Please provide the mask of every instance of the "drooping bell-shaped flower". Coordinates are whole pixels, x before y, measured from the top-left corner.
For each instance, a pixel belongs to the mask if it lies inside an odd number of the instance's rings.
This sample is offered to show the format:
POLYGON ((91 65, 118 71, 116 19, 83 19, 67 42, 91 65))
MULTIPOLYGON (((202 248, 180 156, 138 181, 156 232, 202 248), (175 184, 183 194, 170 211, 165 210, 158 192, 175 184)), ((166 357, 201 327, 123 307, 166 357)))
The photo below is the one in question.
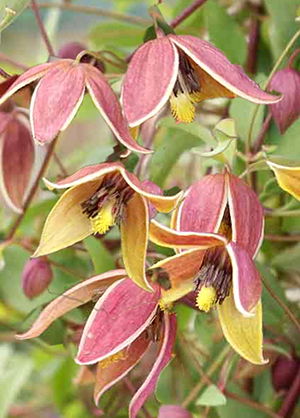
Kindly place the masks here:
POLYGON ((133 397, 129 407, 129 418, 135 418, 148 396, 153 392, 160 373, 170 360, 176 336, 176 315, 161 310, 159 305, 160 289, 158 285, 153 284, 154 293, 147 292, 134 284, 126 275, 126 270, 115 270, 89 279, 75 286, 53 301, 46 307, 26 334, 17 335, 17 338, 22 339, 37 337, 55 320, 67 312, 93 299, 103 293, 96 304, 85 325, 79 346, 76 362, 82 365, 96 365, 96 380, 94 392, 94 399, 97 404, 102 394, 129 373, 132 369, 145 355, 150 345, 156 344, 158 348, 157 357, 146 379, 133 397))
POLYGON ((74 244, 93 234, 104 234, 115 224, 120 225, 123 259, 128 275, 139 285, 151 291, 145 275, 145 260, 150 218, 149 213, 149 204, 151 213, 155 209, 160 212, 168 212, 174 209, 182 197, 182 193, 169 197, 162 196, 149 191, 149 184, 142 184, 135 175, 127 171, 121 163, 115 162, 85 167, 69 177, 56 183, 45 180, 48 189, 68 189, 60 198, 50 213, 46 221, 39 246, 34 255, 36 257, 54 252, 74 244))
POLYGON ((281 96, 273 96, 261 90, 259 86, 246 75, 240 66, 231 64, 223 53, 208 42, 189 35, 178 35, 170 34, 150 41, 141 46, 135 53, 130 63, 125 77, 122 94, 122 100, 124 111, 130 126, 137 126, 155 114, 170 100, 171 110, 177 122, 190 122, 194 119, 195 109, 194 104, 204 100, 219 97, 233 98, 238 96, 255 103, 264 104, 275 103, 281 100, 281 96))
POLYGON ((300 99, 299 95, 300 87, 300 73, 292 68, 285 68, 275 73, 270 82, 269 87, 269 91, 274 90, 283 94, 283 99, 277 103, 269 105, 273 118, 276 123, 281 134, 282 134, 300 117, 300 99))
POLYGON ((54 139, 59 133, 67 128, 76 114, 82 102, 85 92, 88 91, 95 105, 119 141, 130 150, 143 153, 148 153, 152 152, 138 145, 136 141, 131 136, 127 122, 123 115, 121 107, 117 98, 102 72, 90 64, 83 63, 79 60, 65 59, 59 59, 51 63, 46 63, 31 68, 20 76, 15 81, 0 99, 0 105, 16 92, 25 86, 36 81, 40 80, 31 99, 30 112, 31 127, 33 136, 37 143, 42 145, 54 139))
POLYGON ((0 190, 8 206, 17 213, 21 213, 26 194, 30 181, 35 158, 35 151, 30 129, 29 121, 26 114, 16 108, 8 113, 0 111, 0 190))
POLYGON ((262 321, 260 297, 261 293, 261 282, 259 274, 252 260, 260 245, 263 234, 263 211, 259 201, 253 190, 237 177, 227 172, 223 174, 208 175, 190 187, 183 202, 173 216, 172 225, 177 231, 164 227, 152 220, 150 231, 150 239, 160 245, 186 250, 155 264, 152 268, 163 268, 169 275, 171 289, 164 292, 163 299, 166 303, 175 300, 193 290, 198 291, 196 303, 200 310, 209 311, 215 304, 218 310, 220 322, 225 336, 234 349, 245 358, 254 363, 263 363, 262 348, 262 321), (196 245, 190 239, 190 243, 184 247, 179 244, 183 239, 187 239, 194 232, 202 233, 204 239, 213 233, 220 239, 218 244, 206 249, 196 245))

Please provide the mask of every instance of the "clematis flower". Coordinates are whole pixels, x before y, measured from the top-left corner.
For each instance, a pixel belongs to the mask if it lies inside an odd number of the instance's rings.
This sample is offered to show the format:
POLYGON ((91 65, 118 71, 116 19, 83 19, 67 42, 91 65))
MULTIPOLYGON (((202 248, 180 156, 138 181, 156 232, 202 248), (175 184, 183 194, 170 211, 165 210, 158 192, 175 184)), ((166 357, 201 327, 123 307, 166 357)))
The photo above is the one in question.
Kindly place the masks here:
POLYGON ((11 112, 6 112, 0 111, 0 189, 7 205, 14 211, 18 213, 22 213, 22 209, 29 183, 35 159, 35 153, 34 144, 31 135, 29 121, 26 115, 14 108, 11 112))
POLYGON ((96 68, 92 65, 69 59, 59 59, 51 63, 45 63, 29 69, 19 77, 15 81, 0 99, 0 105, 16 92, 25 86, 35 81, 40 80, 31 99, 30 112, 30 118, 33 137, 38 144, 42 145, 54 139, 58 133, 66 129, 76 114, 83 100, 86 90, 88 91, 95 105, 119 141, 130 150, 143 153, 151 153, 151 151, 139 146, 130 133, 127 122, 122 113, 121 106, 105 76, 96 68))
POLYGON ((261 90, 258 85, 245 74, 240 66, 231 64, 223 53, 211 44, 192 36, 171 34, 150 41, 141 46, 134 55, 130 63, 125 77, 122 94, 122 100, 124 111, 130 126, 137 126, 155 114, 170 100, 171 110, 177 122, 190 122, 194 119, 195 109, 194 104, 204 100, 219 97, 233 98, 239 96, 255 103, 264 104, 276 103, 281 100, 282 96, 273 96, 261 90))
POLYGON ((46 221, 39 246, 34 255, 36 257, 54 252, 71 245, 93 234, 105 234, 115 223, 120 226, 123 256, 124 262, 128 275, 139 285, 146 289, 152 290, 145 276, 145 261, 150 217, 148 204, 151 204, 150 213, 155 209, 160 212, 168 212, 174 209, 182 197, 182 193, 169 197, 165 197, 150 191, 148 181, 144 186, 135 175, 127 171, 121 163, 113 162, 85 167, 69 177, 55 184, 45 179, 46 186, 50 189, 68 189, 60 198, 50 213, 46 221))
POLYGON ((278 157, 277 158, 273 157, 272 159, 267 160, 267 163, 274 173, 277 181, 280 187, 298 200, 300 200, 300 167, 298 162, 287 161, 278 157))
POLYGON ((261 293, 261 283, 260 276, 252 260, 258 250, 262 240, 264 223, 263 218, 263 210, 254 192, 242 180, 227 171, 225 174, 208 175, 190 187, 183 202, 173 216, 172 225, 177 231, 170 229, 152 221, 150 229, 150 239, 160 245, 173 248, 182 249, 181 243, 183 239, 187 240, 192 231, 202 232, 203 239, 208 239, 214 232, 219 239, 219 243, 206 250, 196 246, 190 238, 190 244, 184 247, 187 251, 181 252, 155 264, 152 268, 163 268, 169 275, 171 289, 164 292, 162 299, 166 304, 196 289, 198 293, 196 299, 196 303, 200 310, 208 312, 212 306, 216 305, 224 335, 235 350, 246 359, 254 363, 260 364, 264 363, 262 352, 262 318, 260 297, 261 293))
POLYGON ((75 286, 53 301, 46 307, 26 334, 17 335, 17 339, 26 339, 36 337, 42 333, 55 320, 70 310, 91 300, 106 288, 104 293, 97 302, 85 325, 79 346, 76 362, 81 365, 96 365, 96 382, 94 392, 94 399, 97 404, 102 394, 128 374, 131 369, 145 356, 149 347, 155 343, 158 347, 157 357, 146 379, 131 400, 129 408, 129 418, 135 418, 148 396, 153 392, 160 373, 170 360, 176 336, 176 315, 161 310, 159 305, 160 287, 153 283, 154 293, 146 292, 126 277, 126 270, 116 270, 91 278, 75 286))

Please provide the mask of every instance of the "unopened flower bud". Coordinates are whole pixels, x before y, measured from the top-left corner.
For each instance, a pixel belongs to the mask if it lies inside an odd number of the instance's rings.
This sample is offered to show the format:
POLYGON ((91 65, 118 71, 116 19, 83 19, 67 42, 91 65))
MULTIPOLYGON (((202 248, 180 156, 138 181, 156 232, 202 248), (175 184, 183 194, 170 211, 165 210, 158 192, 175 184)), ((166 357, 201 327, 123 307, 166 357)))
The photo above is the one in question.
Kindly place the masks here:
POLYGON ((25 264, 22 274, 21 279, 23 291, 27 298, 31 299, 40 295, 48 286, 52 280, 52 272, 51 267, 46 257, 40 257, 42 258, 30 259, 25 264))
POLYGON ((280 355, 272 368, 272 380, 273 386, 276 391, 285 390, 289 389, 293 382, 296 376, 300 371, 300 358, 297 357, 289 358, 286 356, 280 355))
MULTIPOLYGON (((60 49, 57 54, 59 58, 67 59, 71 59, 75 60, 79 53, 88 49, 82 44, 78 42, 71 42, 63 45, 60 49)), ((84 54, 80 60, 81 63, 85 63, 93 65, 96 68, 102 72, 105 72, 105 66, 103 62, 99 59, 94 58, 93 56, 88 54, 84 54)))
POLYGON ((280 102, 269 105, 273 117, 281 134, 282 134, 300 117, 300 98, 299 94, 300 86, 300 76, 299 72, 291 68, 286 68, 275 73, 269 85, 268 89, 269 91, 274 90, 283 93, 284 97, 280 102))

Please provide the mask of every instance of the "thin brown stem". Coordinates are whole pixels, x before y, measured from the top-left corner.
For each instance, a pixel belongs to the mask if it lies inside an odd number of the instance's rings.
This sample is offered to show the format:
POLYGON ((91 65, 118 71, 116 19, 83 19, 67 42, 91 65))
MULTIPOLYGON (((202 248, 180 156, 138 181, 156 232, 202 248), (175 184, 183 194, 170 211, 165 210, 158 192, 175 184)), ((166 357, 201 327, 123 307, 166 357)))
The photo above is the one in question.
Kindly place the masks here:
POLYGON ((68 177, 69 175, 67 171, 59 157, 56 152, 53 152, 53 159, 59 168, 61 172, 64 175, 62 176, 68 177))
POLYGON ((299 399, 300 393, 300 368, 298 365, 298 371, 296 376, 287 394, 284 399, 283 403, 280 410, 279 411, 278 415, 281 417, 288 418, 292 416, 295 407, 299 399))
POLYGON ((266 134, 268 130, 272 119, 272 115, 270 111, 264 121, 256 140, 253 145, 252 150, 252 154, 254 155, 258 152, 259 152, 262 146, 266 134))
POLYGON ((75 12, 94 15, 99 16, 103 16, 122 21, 137 25, 146 27, 152 24, 152 20, 134 16, 126 15, 122 13, 103 9, 96 7, 82 5, 78 5, 67 3, 60 4, 60 3, 43 2, 39 4, 39 9, 46 8, 52 8, 54 7, 75 12))
POLYGON ((279 418, 280 416, 265 406, 261 404, 247 398, 242 397, 234 393, 224 390, 223 392, 226 397, 233 399, 256 410, 260 411, 264 413, 268 416, 272 418, 279 418))
POLYGON ((40 179, 42 178, 47 168, 53 153, 56 143, 58 139, 59 135, 49 144, 45 158, 41 167, 39 171, 36 179, 23 206, 23 211, 16 219, 12 225, 7 235, 6 240, 11 240, 14 236, 14 235, 22 221, 33 199, 38 188, 40 179))
POLYGON ((207 1, 208 0, 195 0, 193 3, 182 11, 179 16, 178 16, 170 22, 170 27, 171 25, 174 29, 175 28, 183 21, 191 15, 207 1))
POLYGON ((2 53, 0 53, 0 62, 4 62, 21 69, 23 70, 27 70, 29 67, 9 57, 2 53))
POLYGON ((7 79, 11 77, 6 71, 1 68, 0 69, 0 76, 2 76, 2 77, 7 79))
POLYGON ((256 15, 255 14, 252 18, 250 28, 248 46, 247 57, 245 65, 245 70, 247 73, 254 74, 256 73, 257 65, 257 56, 259 44, 260 34, 260 21, 256 15))
POLYGON ((46 32, 43 22, 41 18, 38 3, 37 5, 36 0, 31 0, 31 6, 36 18, 37 23, 39 27, 41 34, 42 37, 49 54, 50 55, 54 56, 55 55, 49 38, 46 32))
POLYGON ((264 278, 262 281, 265 287, 270 294, 272 296, 285 312, 288 317, 295 326, 299 332, 300 334, 300 325, 299 323, 288 307, 287 307, 285 303, 281 301, 281 299, 277 297, 277 296, 268 283, 264 278))
POLYGON ((269 234, 265 234, 264 238, 267 240, 275 242, 296 242, 300 241, 300 233, 296 233, 298 234, 288 235, 283 235, 269 234))

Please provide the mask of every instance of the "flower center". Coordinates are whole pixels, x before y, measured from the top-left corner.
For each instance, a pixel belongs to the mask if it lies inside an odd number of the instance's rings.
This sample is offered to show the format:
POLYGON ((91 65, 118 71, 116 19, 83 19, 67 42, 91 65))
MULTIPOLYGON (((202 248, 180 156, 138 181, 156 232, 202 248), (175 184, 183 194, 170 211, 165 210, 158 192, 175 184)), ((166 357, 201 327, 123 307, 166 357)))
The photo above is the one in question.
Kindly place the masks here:
POLYGON ((189 123, 193 121, 195 113, 195 109, 194 104, 199 102, 201 99, 201 87, 198 79, 195 73, 195 70, 186 56, 182 54, 179 54, 179 66, 178 77, 175 83, 170 99, 171 110, 174 117, 178 122, 182 122, 189 123))
POLYGON ((134 192, 123 179, 119 175, 112 177, 106 177, 101 185, 91 196, 81 203, 82 211, 90 220, 93 234, 105 234, 113 225, 118 224, 124 218, 126 205, 134 192))
MULTIPOLYGON (((230 259, 226 251, 223 247, 214 247, 206 251, 201 267, 198 274, 195 278, 196 289, 200 289, 196 299, 196 303, 199 309, 208 312, 212 306, 217 303, 221 304, 229 294, 232 280, 232 267, 230 259)), ((221 224, 217 232, 231 241, 232 236, 232 232, 229 208, 226 206, 221 224)))

